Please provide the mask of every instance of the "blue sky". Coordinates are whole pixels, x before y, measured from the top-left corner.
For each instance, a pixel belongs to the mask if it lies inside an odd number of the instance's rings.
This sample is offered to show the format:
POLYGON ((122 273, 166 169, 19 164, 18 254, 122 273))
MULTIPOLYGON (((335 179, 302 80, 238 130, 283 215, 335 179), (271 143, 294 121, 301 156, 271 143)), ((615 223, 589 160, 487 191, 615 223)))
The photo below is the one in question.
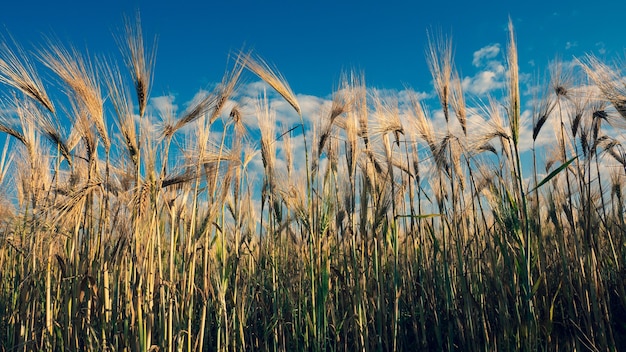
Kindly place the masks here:
POLYGON ((472 65, 474 52, 493 44, 506 45, 506 24, 510 14, 516 29, 522 70, 531 73, 545 69, 545 64, 557 55, 566 60, 590 52, 613 59, 624 55, 623 20, 626 4, 618 1, 502 1, 480 4, 467 1, 247 1, 144 1, 140 0, 120 1, 35 1, 27 2, 13 1, 3 4, 0 19, 3 33, 9 33, 25 46, 42 44, 44 35, 53 35, 80 48, 87 47, 93 54, 109 54, 117 51, 113 37, 123 25, 123 14, 133 15, 136 9, 140 10, 146 37, 158 36, 158 47, 153 96, 174 94, 179 101, 189 100, 199 90, 220 79, 225 69, 229 53, 244 47, 253 49, 281 71, 297 94, 327 96, 336 85, 342 70, 355 69, 364 71, 369 86, 391 89, 401 89, 406 85, 420 91, 430 90, 430 77, 424 57, 428 30, 440 30, 454 38, 456 64, 463 75, 472 76, 478 68, 472 65))
MULTIPOLYGON (((626 42, 623 37, 622 17, 626 10, 626 2, 599 0, 592 2, 578 0, 567 2, 535 1, 502 1, 481 4, 465 1, 315 1, 242 0, 228 1, 182 1, 146 0, 78 1, 61 0, 56 2, 35 0, 31 2, 10 2, 3 5, 0 20, 3 35, 9 33, 26 48, 38 48, 51 36, 95 55, 117 56, 119 52, 114 36, 123 33, 124 15, 132 17, 140 10, 145 37, 149 41, 156 36, 158 45, 153 86, 151 90, 152 106, 158 109, 171 107, 180 113, 199 92, 210 90, 232 64, 228 63, 229 55, 243 48, 252 49, 282 73, 299 99, 305 120, 318 121, 320 108, 329 103, 330 95, 337 86, 342 71, 356 70, 364 73, 368 87, 400 91, 408 87, 425 98, 435 97, 425 56, 429 31, 439 31, 452 37, 455 51, 455 64, 461 75, 468 101, 486 100, 489 94, 499 95, 505 87, 505 50, 508 38, 507 26, 510 15, 515 27, 523 87, 527 88, 531 78, 545 73, 548 62, 558 57, 566 62, 590 52, 607 61, 624 58, 626 42)), ((279 124, 287 129, 299 122, 299 117, 278 97, 272 97, 279 124)), ((253 102, 264 89, 252 81, 239 93, 253 102)), ((433 110, 434 124, 443 123, 437 101, 427 101, 428 108, 433 110)), ((256 123, 253 104, 246 112, 252 129, 256 123)), ((529 117, 531 97, 526 89, 524 112, 529 117)), ((527 117, 522 135, 532 134, 532 123, 527 117)), ((543 143, 551 143, 552 135, 542 132, 543 143)), ((527 151, 532 144, 528 143, 522 148, 527 151)))
MULTIPOLYGON (((281 72, 297 96, 305 119, 310 125, 319 122, 320 111, 330 106, 330 94, 336 88, 342 72, 354 69, 364 73, 368 87, 394 91, 401 100, 408 96, 402 90, 409 87, 425 98, 436 128, 445 124, 438 104, 427 99, 435 97, 425 56, 429 31, 439 31, 453 38, 456 67, 460 73, 468 102, 479 105, 491 94, 497 95, 504 89, 506 78, 504 55, 508 37, 507 26, 510 15, 516 30, 522 84, 527 87, 529 79, 545 72, 548 62, 558 57, 567 62, 591 52, 603 60, 624 59, 626 41, 623 36, 623 15, 626 11, 626 2, 599 0, 593 2, 578 0, 566 2, 536 1, 502 1, 480 4, 468 1, 314 1, 240 0, 207 1, 121 0, 101 1, 34 1, 27 2, 12 1, 2 5, 0 13, 0 34, 9 34, 26 49, 36 49, 44 45, 46 35, 94 55, 116 56, 120 54, 113 36, 123 33, 124 15, 133 17, 138 9, 141 14, 144 34, 148 41, 157 36, 158 47, 150 107, 154 113, 159 109, 181 112, 198 94, 211 89, 221 78, 227 68, 229 55, 243 48, 252 49, 281 72)), ((258 131, 254 101, 265 91, 263 85, 249 80, 235 98, 243 98, 243 113, 247 126, 258 131)), ((269 98, 278 124, 277 131, 284 131, 298 125, 301 120, 283 99, 275 94, 269 98)), ((526 89, 523 105, 522 150, 528 152, 532 145, 531 96, 526 89)), ((554 144, 554 134, 546 126, 537 141, 537 147, 554 144)), ((250 168, 262 170, 261 158, 255 158, 250 168)), ((296 155, 302 155, 303 147, 296 138, 296 155)), ((467 120, 481 127, 481 116, 467 120)), ((281 143, 277 153, 285 153, 281 143)))

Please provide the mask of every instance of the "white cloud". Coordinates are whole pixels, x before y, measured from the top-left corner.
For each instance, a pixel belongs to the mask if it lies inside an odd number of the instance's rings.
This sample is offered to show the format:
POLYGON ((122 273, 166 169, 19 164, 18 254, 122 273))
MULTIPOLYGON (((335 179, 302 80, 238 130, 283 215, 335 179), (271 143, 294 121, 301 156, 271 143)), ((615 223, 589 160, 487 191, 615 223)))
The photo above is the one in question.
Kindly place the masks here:
POLYGON ((465 77, 462 82, 462 86, 466 92, 477 95, 483 95, 497 89, 504 87, 504 81, 503 79, 504 75, 490 70, 478 72, 474 77, 465 77))
POLYGON ((578 42, 576 41, 572 41, 574 42, 567 41, 565 47, 566 50, 569 50, 573 48, 578 46, 578 42))
POLYGON ((474 52, 472 64, 476 67, 480 69, 477 73, 472 76, 467 76, 462 79, 462 85, 465 92, 479 96, 484 95, 494 90, 504 87, 505 77, 505 68, 500 59, 497 59, 501 50, 500 44, 489 44, 474 52))
POLYGON ((473 59, 472 64, 476 67, 480 67, 484 65, 488 61, 496 57, 500 52, 500 44, 496 43, 497 44, 492 44, 484 47, 473 53, 473 59))
POLYGON ((434 97, 435 96, 431 93, 423 92, 416 92, 412 90, 408 89, 404 89, 404 90, 397 92, 398 99, 400 105, 410 104, 411 102, 411 95, 414 95, 419 101, 423 101, 434 97))
POLYGON ((150 106, 154 107, 157 113, 164 117, 168 115, 172 116, 176 116, 178 108, 178 105, 174 103, 175 99, 174 95, 167 95, 161 96, 154 97, 150 99, 150 106))
MULTIPOLYGON (((239 103, 243 115, 244 123, 255 129, 259 127, 256 117, 256 106, 258 99, 266 95, 270 106, 276 113, 276 122, 280 130, 281 128, 288 129, 296 125, 302 123, 300 117, 291 105, 267 84, 259 81, 250 83, 241 87, 237 95, 234 99, 239 103)), ((305 95, 301 94, 296 97, 302 113, 302 118, 306 123, 310 121, 313 122, 319 120, 319 114, 323 106, 330 105, 330 100, 310 95, 305 95)))

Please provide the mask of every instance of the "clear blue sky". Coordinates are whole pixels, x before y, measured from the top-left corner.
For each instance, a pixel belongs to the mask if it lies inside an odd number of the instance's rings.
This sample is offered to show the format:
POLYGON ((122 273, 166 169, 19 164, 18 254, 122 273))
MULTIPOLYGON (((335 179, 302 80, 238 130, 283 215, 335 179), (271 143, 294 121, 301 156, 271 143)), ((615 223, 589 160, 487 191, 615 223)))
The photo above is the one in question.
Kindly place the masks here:
POLYGON ((610 58, 623 57, 625 44, 623 18, 626 11, 626 3, 618 1, 496 1, 482 5, 467 1, 278 1, 274 0, 258 1, 239 0, 208 1, 120 0, 104 1, 36 1, 5 1, 0 12, 0 25, 25 46, 42 44, 44 35, 54 35, 81 48, 88 47, 91 53, 105 53, 117 51, 112 33, 118 33, 123 24, 123 14, 134 15, 135 10, 140 9, 146 37, 158 36, 158 48, 153 95, 173 93, 183 101, 191 98, 195 92, 220 79, 224 71, 228 54, 245 46, 253 49, 282 72, 296 93, 323 96, 328 95, 336 84, 342 70, 354 68, 364 71, 369 85, 381 88, 402 89, 405 84, 421 91, 430 89, 430 79, 424 57, 427 29, 440 29, 454 38, 457 65, 464 75, 472 75, 472 53, 492 43, 506 44, 506 24, 510 14, 516 28, 522 70, 530 72, 545 68, 545 63, 557 54, 566 59, 589 52, 610 58))

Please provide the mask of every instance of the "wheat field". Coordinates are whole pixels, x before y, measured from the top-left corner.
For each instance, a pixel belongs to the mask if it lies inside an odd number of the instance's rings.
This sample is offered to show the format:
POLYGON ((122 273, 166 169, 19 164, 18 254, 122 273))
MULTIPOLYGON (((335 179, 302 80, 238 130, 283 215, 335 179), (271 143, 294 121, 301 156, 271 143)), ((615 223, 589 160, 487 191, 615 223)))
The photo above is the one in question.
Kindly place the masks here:
POLYGON ((5 141, 0 166, 0 351, 226 351, 233 350, 310 351, 431 350, 496 351, 539 350, 596 351, 626 349, 626 234, 623 189, 626 184, 626 152, 621 143, 626 120, 626 85, 619 67, 590 55, 567 65, 554 61, 531 102, 521 92, 514 29, 509 25, 506 92, 471 107, 453 60, 451 39, 430 35, 426 55, 439 105, 427 106, 414 91, 402 106, 400 96, 370 90, 362 74, 346 72, 332 95, 332 103, 319 111, 313 124, 304 119, 298 97, 277 70, 250 51, 236 53, 220 84, 181 113, 150 106, 155 50, 144 38, 139 21, 128 21, 120 40, 121 61, 89 56, 73 47, 49 40, 34 53, 7 39, 0 43, 0 78, 3 106, 0 110, 0 133, 5 141), (262 80, 268 89, 246 110, 235 94, 249 75, 262 80), (279 126, 269 94, 280 96, 301 121, 291 126, 279 126), (248 126, 252 118, 259 129, 248 126))

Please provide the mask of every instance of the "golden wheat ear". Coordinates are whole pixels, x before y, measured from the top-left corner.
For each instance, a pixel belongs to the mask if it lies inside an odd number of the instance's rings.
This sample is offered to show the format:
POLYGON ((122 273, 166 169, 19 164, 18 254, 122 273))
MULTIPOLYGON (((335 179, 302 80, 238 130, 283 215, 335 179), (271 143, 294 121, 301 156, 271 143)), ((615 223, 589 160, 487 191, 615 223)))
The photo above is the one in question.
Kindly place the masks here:
MULTIPOLYGON (((221 113, 225 107, 227 102, 236 90, 243 68, 242 59, 238 58, 233 69, 225 73, 220 84, 209 94, 195 104, 173 123, 167 125, 163 132, 163 137, 171 137, 177 131, 186 125, 198 119, 205 114, 209 114, 209 124, 213 123, 221 113)), ((234 116, 231 110, 231 117, 235 118, 240 117, 239 109, 234 109, 234 116)))
POLYGON ((509 19, 508 29, 509 31, 509 43, 508 47, 507 58, 509 69, 509 96, 510 104, 509 109, 511 136, 514 144, 518 144, 520 129, 520 122, 521 114, 519 82, 519 72, 517 48, 514 29, 512 20, 509 19))
POLYGON ((624 83, 619 71, 602 62, 596 57, 592 55, 587 55, 582 59, 576 59, 586 74, 600 91, 602 97, 611 103, 620 115, 624 118, 626 118, 626 85, 624 83))
POLYGON ((102 65, 102 71, 105 73, 106 79, 105 81, 110 100, 114 109, 117 126, 122 134, 123 141, 131 161, 137 166, 139 150, 139 143, 136 124, 133 114, 133 108, 127 87, 125 85, 120 69, 113 64, 106 63, 102 65))
POLYGON ((35 100, 52 113, 55 113, 55 106, 49 98, 41 80, 28 56, 20 46, 13 40, 14 52, 4 38, 0 37, 1 44, 0 45, 0 82, 12 87, 35 100))
POLYGON ((301 109, 295 95, 289 86, 285 78, 278 72, 270 67, 268 63, 259 57, 251 54, 246 54, 242 55, 239 55, 245 67, 247 68, 268 84, 282 96, 294 109, 301 116, 301 109))
MULTIPOLYGON (((239 84, 244 65, 241 56, 244 54, 240 54, 236 57, 234 66, 231 70, 226 72, 223 77, 221 82, 215 90, 215 105, 209 118, 209 122, 212 123, 219 117, 229 100, 236 91, 239 84)), ((236 104, 228 117, 234 118, 235 123, 239 122, 240 118, 238 109, 237 109, 236 104)))
POLYGON ((140 117, 144 116, 147 105, 151 84, 152 85, 154 64, 155 64, 157 41, 155 37, 152 47, 148 49, 145 44, 141 22, 141 17, 139 12, 137 12, 134 21, 127 17, 125 17, 124 37, 117 40, 124 59, 132 78, 138 104, 140 117))
POLYGON ((450 102, 453 109, 461 126, 463 132, 467 137, 467 108, 464 95, 462 84, 462 80, 457 71, 453 71, 453 77, 451 83, 451 97, 450 102))
POLYGON ((87 112, 91 122, 96 128, 106 150, 109 151, 111 144, 108 132, 104 118, 103 100, 97 72, 91 59, 81 54, 77 49, 73 48, 68 49, 59 44, 49 39, 47 47, 39 52, 39 57, 42 63, 54 72, 73 94, 70 98, 76 101, 83 110, 87 112))
POLYGON ((32 117, 35 125, 39 129, 45 138, 49 140, 52 144, 56 146, 64 159, 65 159, 71 167, 72 164, 72 159, 70 149, 63 135, 61 126, 57 120, 53 120, 53 116, 45 110, 41 109, 33 103, 26 105, 30 112, 31 119, 32 117))
POLYGON ((449 120, 449 107, 451 96, 451 81, 453 73, 453 50, 451 38, 445 37, 440 34, 435 37, 429 33, 428 38, 427 61, 429 69, 433 78, 433 82, 447 123, 449 120))
POLYGON ((7 134, 15 138, 23 144, 27 143, 25 138, 23 134, 19 131, 10 125, 11 124, 0 116, 0 132, 6 133, 7 134))

